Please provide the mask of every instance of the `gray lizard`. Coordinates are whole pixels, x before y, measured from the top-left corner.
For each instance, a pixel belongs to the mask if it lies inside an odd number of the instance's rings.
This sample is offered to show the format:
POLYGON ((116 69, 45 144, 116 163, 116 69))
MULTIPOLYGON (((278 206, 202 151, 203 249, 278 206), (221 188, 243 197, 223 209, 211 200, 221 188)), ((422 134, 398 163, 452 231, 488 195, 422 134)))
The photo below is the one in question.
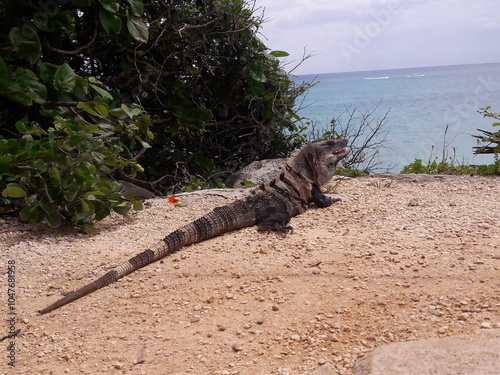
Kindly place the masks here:
POLYGON ((308 144, 293 153, 287 162, 284 171, 274 180, 250 191, 246 197, 215 209, 196 220, 172 232, 150 248, 124 262, 96 280, 65 296, 39 312, 43 314, 50 312, 112 283, 125 276, 174 252, 187 245, 196 243, 230 231, 255 225, 262 230, 276 230, 287 231, 292 229, 288 225, 291 218, 306 211, 311 202, 321 208, 330 206, 335 200, 323 194, 320 188, 334 176, 338 162, 349 154, 350 150, 346 148, 347 140, 329 140, 308 144))

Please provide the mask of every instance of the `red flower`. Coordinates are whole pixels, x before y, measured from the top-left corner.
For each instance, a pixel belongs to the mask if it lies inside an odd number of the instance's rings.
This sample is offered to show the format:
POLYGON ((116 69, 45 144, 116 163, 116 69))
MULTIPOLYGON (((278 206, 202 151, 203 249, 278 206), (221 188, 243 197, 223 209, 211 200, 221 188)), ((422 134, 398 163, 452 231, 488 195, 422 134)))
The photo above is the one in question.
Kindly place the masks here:
POLYGON ((174 204, 179 202, 179 200, 174 196, 176 195, 172 195, 169 197, 168 198, 169 203, 170 203, 174 204))

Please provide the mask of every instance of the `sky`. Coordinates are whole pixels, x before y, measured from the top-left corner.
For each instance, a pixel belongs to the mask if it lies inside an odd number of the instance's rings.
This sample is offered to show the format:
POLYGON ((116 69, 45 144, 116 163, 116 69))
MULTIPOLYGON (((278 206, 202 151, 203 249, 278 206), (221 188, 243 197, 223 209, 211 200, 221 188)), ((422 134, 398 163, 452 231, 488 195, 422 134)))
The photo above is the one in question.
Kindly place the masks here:
POLYGON ((285 0, 255 0, 256 15, 264 14, 265 21, 261 27, 259 36, 270 49, 287 51, 291 56, 285 58, 287 71, 294 69, 292 74, 314 74, 462 64, 500 62, 500 0, 285 0), (305 53, 313 55, 297 67, 305 53))

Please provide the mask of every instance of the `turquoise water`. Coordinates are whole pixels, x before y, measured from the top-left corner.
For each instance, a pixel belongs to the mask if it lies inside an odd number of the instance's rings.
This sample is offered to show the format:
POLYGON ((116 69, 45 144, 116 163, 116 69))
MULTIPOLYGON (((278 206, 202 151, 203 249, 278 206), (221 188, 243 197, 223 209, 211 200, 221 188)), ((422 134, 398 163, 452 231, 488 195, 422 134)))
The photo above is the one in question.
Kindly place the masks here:
POLYGON ((460 162, 471 164, 493 163, 493 155, 474 156, 471 148, 477 145, 477 140, 470 134, 479 134, 476 129, 492 130, 493 119, 484 118, 477 112, 481 107, 492 106, 493 111, 500 112, 500 63, 486 64, 429 67, 299 76, 295 80, 318 81, 317 85, 310 89, 302 104, 304 108, 299 111, 300 115, 317 122, 320 127, 328 125, 331 119, 341 114, 347 108, 356 109, 358 113, 375 110, 374 117, 380 117, 390 110, 384 129, 388 131, 385 150, 381 150, 380 156, 381 168, 377 171, 382 172, 392 165, 390 172, 399 173, 402 168, 416 159, 428 160, 434 145, 434 155, 441 157, 443 149, 445 130, 448 124, 445 148, 450 156, 454 156, 460 162))

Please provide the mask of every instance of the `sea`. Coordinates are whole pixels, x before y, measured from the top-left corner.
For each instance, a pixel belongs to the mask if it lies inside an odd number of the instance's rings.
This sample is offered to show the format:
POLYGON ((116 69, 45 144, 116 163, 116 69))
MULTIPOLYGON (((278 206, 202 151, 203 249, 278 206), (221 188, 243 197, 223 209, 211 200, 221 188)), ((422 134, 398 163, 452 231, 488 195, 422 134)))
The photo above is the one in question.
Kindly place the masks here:
MULTIPOLYGON (((423 67, 296 76, 294 80, 299 83, 305 81, 317 83, 305 95, 297 100, 299 107, 298 113, 310 127, 320 133, 327 130, 332 119, 336 119, 338 124, 347 124, 349 118, 348 112, 355 113, 348 128, 355 130, 360 125, 363 114, 371 113, 372 127, 385 117, 380 136, 371 142, 383 141, 375 162, 376 166, 371 173, 399 173, 404 166, 418 159, 422 159, 425 164, 429 160, 453 159, 457 164, 489 164, 495 161, 493 155, 473 155, 473 147, 478 146, 478 139, 471 136, 480 134, 479 129, 490 131, 500 130, 491 125, 498 120, 483 117, 478 111, 487 106, 492 106, 491 111, 500 113, 500 63, 423 67)), ((359 165, 360 170, 367 166, 359 165)), ((358 143, 365 139, 361 137, 358 143)))

